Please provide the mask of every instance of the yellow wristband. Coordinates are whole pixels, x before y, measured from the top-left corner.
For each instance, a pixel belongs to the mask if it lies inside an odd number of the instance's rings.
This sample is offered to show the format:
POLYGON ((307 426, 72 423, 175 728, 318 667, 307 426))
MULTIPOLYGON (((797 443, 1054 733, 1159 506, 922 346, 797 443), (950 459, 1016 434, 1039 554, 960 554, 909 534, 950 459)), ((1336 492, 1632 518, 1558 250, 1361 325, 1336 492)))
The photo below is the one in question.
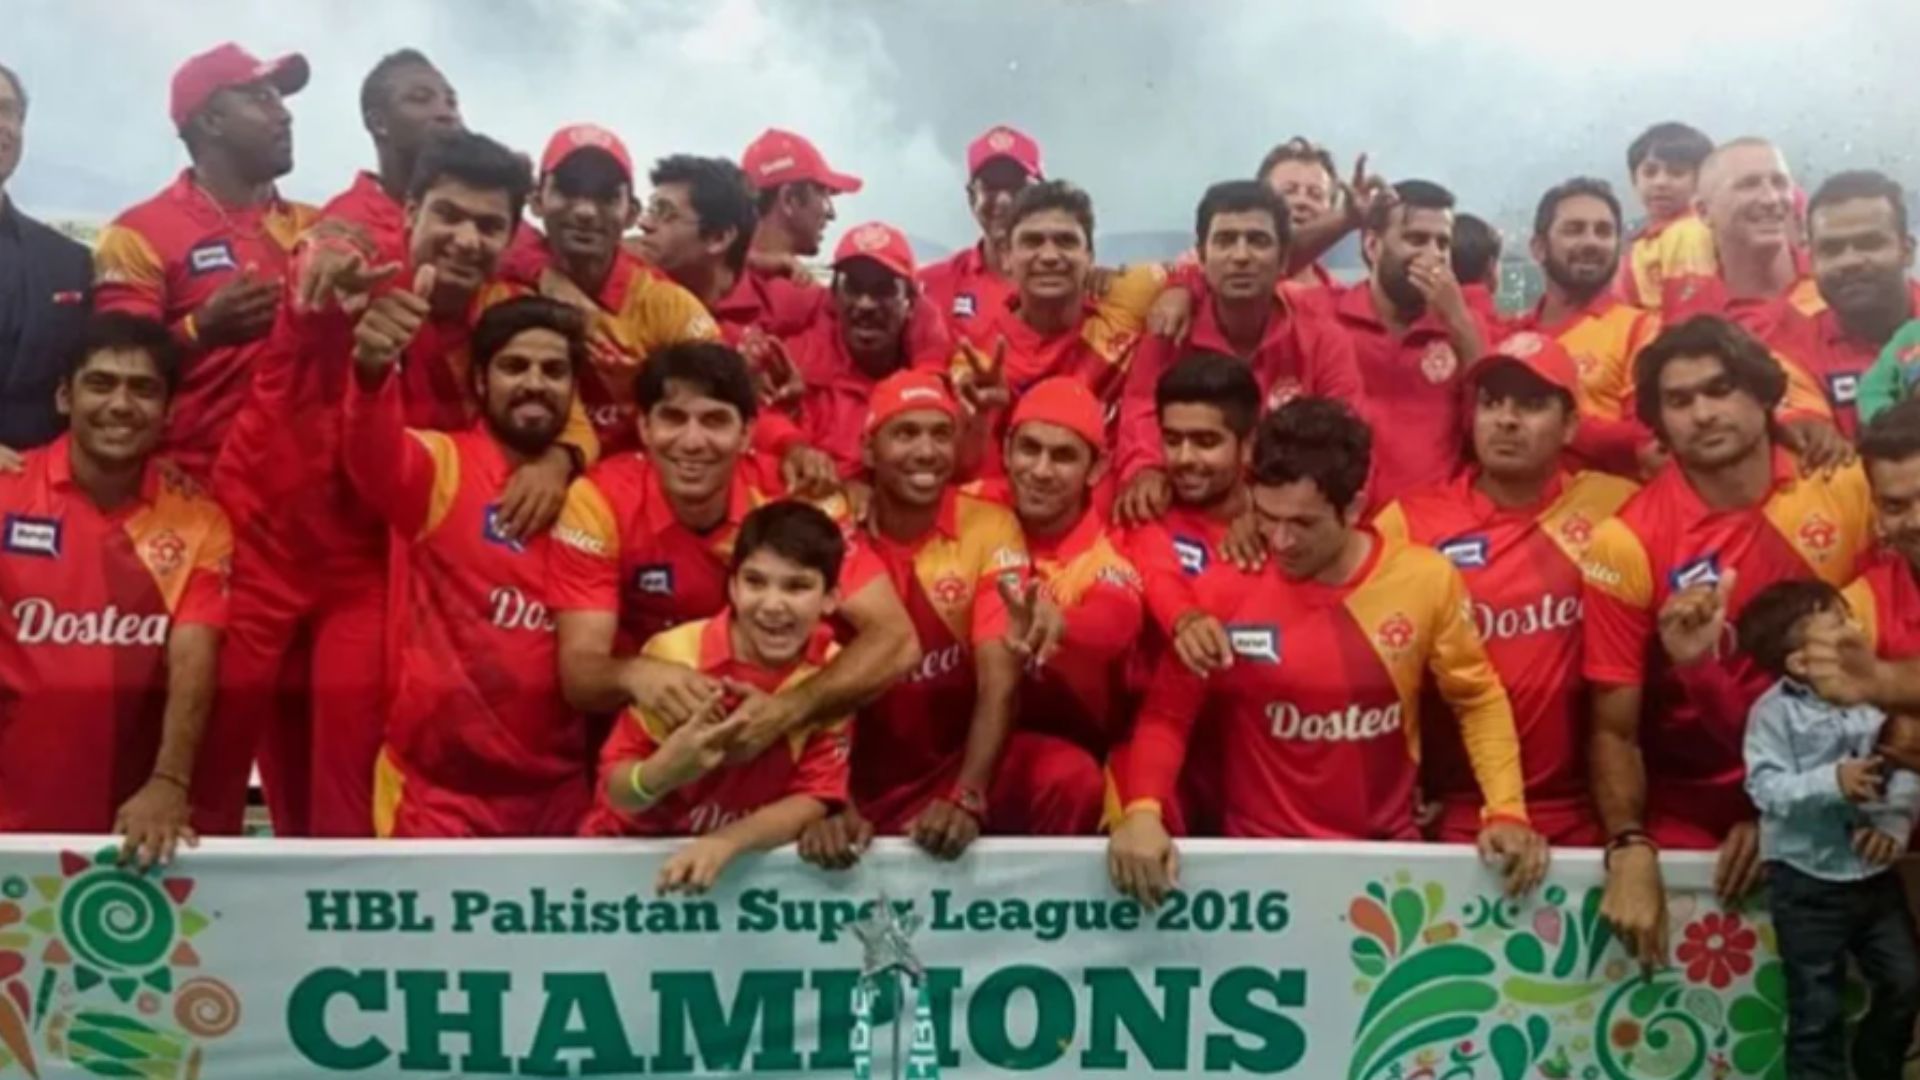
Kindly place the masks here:
POLYGON ((658 796, 647 788, 643 783, 641 777, 644 761, 637 761, 630 767, 629 778, 629 787, 636 798, 644 805, 650 805, 657 801, 658 796))

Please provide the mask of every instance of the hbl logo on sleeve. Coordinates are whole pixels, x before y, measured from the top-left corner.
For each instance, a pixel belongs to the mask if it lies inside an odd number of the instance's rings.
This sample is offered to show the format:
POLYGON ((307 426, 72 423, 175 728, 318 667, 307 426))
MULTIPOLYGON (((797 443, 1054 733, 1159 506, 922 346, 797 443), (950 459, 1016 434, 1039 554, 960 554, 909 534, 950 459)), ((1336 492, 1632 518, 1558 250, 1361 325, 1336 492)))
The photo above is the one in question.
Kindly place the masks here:
POLYGON ((62 523, 59 519, 34 517, 17 514, 8 514, 5 519, 4 549, 9 552, 57 559, 61 556, 62 523))

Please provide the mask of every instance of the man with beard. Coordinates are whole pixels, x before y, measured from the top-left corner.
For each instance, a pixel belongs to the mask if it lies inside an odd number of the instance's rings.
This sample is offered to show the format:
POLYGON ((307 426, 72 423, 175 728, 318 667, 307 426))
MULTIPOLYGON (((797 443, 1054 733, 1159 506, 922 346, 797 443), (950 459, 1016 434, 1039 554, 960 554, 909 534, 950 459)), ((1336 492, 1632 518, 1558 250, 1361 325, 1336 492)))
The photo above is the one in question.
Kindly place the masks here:
MULTIPOLYGON (((549 572, 563 690, 575 709, 602 714, 631 704, 673 728, 699 715, 720 684, 697 671, 637 654, 648 639, 677 625, 716 616, 726 607, 731 548, 747 513, 785 493, 771 466, 748 451, 759 406, 749 366, 737 350, 715 342, 682 342, 656 352, 635 380, 644 453, 610 457, 573 485, 554 533, 549 572)), ((753 698, 742 754, 749 756, 805 723, 846 715, 900 677, 920 658, 907 612, 871 550, 854 544, 840 578, 839 618, 852 633, 844 648, 817 675, 778 694, 753 698)), ((845 527, 844 506, 827 503, 845 527)))
POLYGON ((749 273, 805 277, 803 260, 819 255, 826 227, 835 219, 833 196, 860 192, 863 183, 859 178, 833 170, 813 143, 792 132, 769 128, 745 149, 740 164, 758 194, 758 221, 748 258, 749 273))
POLYGON ((1381 438, 1374 464, 1373 496, 1380 501, 1451 478, 1461 462, 1462 357, 1479 357, 1490 332, 1468 306, 1450 267, 1454 198, 1446 189, 1427 181, 1411 180, 1395 184, 1395 201, 1376 205, 1367 223, 1362 243, 1372 271, 1367 283, 1344 292, 1335 305, 1335 315, 1352 340, 1371 415, 1381 419, 1381 438))
MULTIPOLYGON (((471 324, 482 310, 516 292, 492 277, 522 212, 530 181, 524 160, 486 137, 461 132, 432 141, 422 156, 408 195, 409 264, 373 264, 368 242, 330 236, 311 253, 295 293, 319 300, 285 307, 216 471, 217 490, 235 520, 237 580, 216 725, 226 729, 202 761, 215 832, 238 828, 248 764, 257 746, 275 830, 284 835, 370 836, 373 774, 381 737, 388 529, 346 482, 341 462, 343 407, 359 336, 378 331, 404 352, 396 378, 408 427, 464 431, 476 420, 468 348, 471 324), (435 271, 423 320, 374 300, 428 266, 435 271), (284 686, 311 686, 308 709, 275 713, 284 686), (310 650, 292 651, 292 642, 310 637, 310 650)), ((514 469, 501 498, 500 533, 520 542, 543 531, 564 500, 568 477, 595 453, 592 435, 576 412, 563 442, 514 469)))
POLYGON ((1178 356, 1192 350, 1240 357, 1252 370, 1269 409, 1299 395, 1340 399, 1364 415, 1363 392, 1350 338, 1329 320, 1304 310, 1279 285, 1288 254, 1290 220, 1285 203, 1256 181, 1227 181, 1208 188, 1196 211, 1196 232, 1205 278, 1191 286, 1197 314, 1183 346, 1156 334, 1143 340, 1127 373, 1121 406, 1115 465, 1125 492, 1116 509, 1118 519, 1133 525, 1163 514, 1171 497, 1156 419, 1156 385, 1178 356))
POLYGON ((1580 424, 1570 448, 1584 463, 1624 476, 1637 477, 1658 466, 1657 444, 1631 415, 1633 360, 1659 330, 1658 318, 1617 300, 1611 290, 1620 257, 1620 205, 1608 183, 1581 176, 1547 190, 1536 207, 1531 252, 1545 274, 1545 291, 1538 305, 1518 321, 1518 329, 1552 337, 1574 357, 1579 378, 1575 391, 1580 424))
MULTIPOLYGON (((1443 486, 1409 494, 1381 511, 1374 523, 1384 537, 1432 546, 1453 563, 1464 579, 1481 642, 1513 705, 1530 821, 1555 845, 1594 846, 1604 839, 1594 818, 1585 765, 1586 683, 1581 674, 1581 561, 1596 525, 1610 517, 1635 490, 1633 484, 1600 472, 1570 472, 1561 461, 1583 421, 1576 410, 1580 381, 1575 360, 1561 344, 1536 332, 1521 332, 1504 341, 1471 371, 1473 462, 1459 477, 1443 486)), ((1459 732, 1444 723, 1427 724, 1422 754, 1423 798, 1439 805, 1437 839, 1454 843, 1471 843, 1479 828, 1477 785, 1459 732)))
POLYGON ((1712 234, 1698 212, 1695 197, 1699 185, 1701 166, 1714 149, 1711 140, 1699 130, 1680 122, 1664 122, 1653 125, 1633 140, 1626 154, 1631 183, 1647 216, 1628 242, 1615 283, 1615 293, 1627 304, 1659 314, 1666 280, 1688 275, 1711 276, 1716 268, 1712 234))
POLYGON ((970 210, 981 231, 981 239, 973 246, 920 270, 918 277, 920 290, 932 307, 953 324, 964 324, 1004 306, 1015 291, 1006 271, 1010 242, 1010 212, 1014 199, 1026 186, 1044 179, 1039 144, 1027 134, 1006 125, 996 125, 972 141, 967 148, 968 181, 966 189, 970 210))
POLYGON ((1438 721, 1423 706, 1423 690, 1434 690, 1455 714, 1483 796, 1478 839, 1483 858, 1503 864, 1507 886, 1515 896, 1537 884, 1546 869, 1547 847, 1529 825, 1512 709, 1472 626, 1462 576, 1431 549, 1388 540, 1361 523, 1371 437, 1365 425, 1341 403, 1302 397, 1261 420, 1253 455, 1251 499, 1273 556, 1258 573, 1217 565, 1195 584, 1201 606, 1227 626, 1235 663, 1203 680, 1170 656, 1161 659, 1127 744, 1115 757, 1119 817, 1109 847, 1109 870, 1117 889, 1155 907, 1177 879, 1177 857, 1165 819, 1196 723, 1216 725, 1222 744, 1222 832, 1230 837, 1360 840, 1415 839, 1414 805, 1422 725, 1438 721))
POLYGON ((630 153, 615 134, 594 124, 574 124, 553 134, 544 152, 531 208, 546 230, 510 253, 502 265, 504 278, 574 305, 587 317, 590 366, 579 385, 580 398, 605 455, 638 448, 637 413, 632 397, 633 375, 652 352, 678 341, 718 340, 718 327, 696 296, 624 251, 620 239, 637 218, 630 153))
POLYGON ((1668 326, 1702 313, 1719 315, 1764 338, 1785 311, 1817 312, 1820 299, 1795 244, 1797 230, 1796 187, 1782 152, 1769 140, 1745 136, 1720 145, 1702 163, 1696 203, 1712 234, 1715 252, 1714 271, 1670 274, 1664 280, 1660 311, 1668 326))
POLYGON ((1831 177, 1813 194, 1808 213, 1812 269, 1825 308, 1811 315, 1793 309, 1783 313, 1767 344, 1808 372, 1822 386, 1842 432, 1851 440, 1859 429, 1858 408, 1862 380, 1900 327, 1920 313, 1920 287, 1907 278, 1914 257, 1914 240, 1908 228, 1906 195, 1899 184, 1877 171, 1849 171, 1831 177))
POLYGON ((406 429, 396 365, 408 339, 380 331, 382 320, 419 329, 428 319, 434 267, 422 267, 412 287, 375 298, 355 337, 353 382, 345 401, 343 465, 356 490, 390 527, 403 552, 391 562, 387 669, 393 676, 385 710, 384 743, 375 779, 374 827, 378 836, 446 838, 573 835, 590 802, 591 758, 584 721, 560 697, 547 589, 547 533, 511 538, 499 529, 500 496, 514 470, 550 450, 564 428, 586 352, 581 316, 561 302, 528 295, 490 307, 472 330, 472 378, 482 418, 464 431, 406 429))
POLYGON ((189 354, 160 449, 200 478, 208 474, 245 396, 265 338, 273 326, 290 251, 313 215, 311 207, 282 201, 273 182, 292 170, 292 121, 282 99, 306 86, 310 71, 305 57, 294 53, 266 63, 229 42, 185 61, 173 76, 169 114, 193 162, 160 194, 120 214, 101 234, 95 249, 96 310, 127 312, 165 322, 189 354))
POLYGON ((94 316, 56 394, 56 409, 70 421, 69 431, 45 447, 27 451, 20 471, 0 474, 0 681, 7 701, 0 713, 0 832, 126 833, 122 856, 147 866, 171 862, 178 842, 194 843, 188 796, 216 681, 216 656, 225 613, 231 537, 226 516, 196 483, 154 454, 180 373, 181 350, 160 323, 118 312, 94 316))
POLYGON ((1608 883, 1602 910, 1631 952, 1650 965, 1666 959, 1666 908, 1658 861, 1660 848, 1718 849, 1715 890, 1729 901, 1750 889, 1759 868, 1754 810, 1743 788, 1743 734, 1750 705, 1773 681, 1726 641, 1726 631, 1748 598, 1775 581, 1814 578, 1844 586, 1871 545, 1868 490, 1858 466, 1804 475, 1790 452, 1773 437, 1772 413, 1785 393, 1786 377, 1764 346, 1723 318, 1701 316, 1667 329, 1642 351, 1636 363, 1636 410, 1673 459, 1613 517, 1597 527, 1585 561, 1585 675, 1593 686, 1590 766, 1597 810, 1608 836, 1608 883))
POLYGON ((943 332, 927 343, 913 343, 907 331, 916 308, 932 305, 915 291, 915 261, 906 235, 890 225, 874 222, 851 228, 842 238, 834 255, 830 302, 804 331, 781 342, 786 363, 796 372, 805 389, 796 403, 801 439, 829 454, 841 480, 852 481, 863 473, 861 434, 875 385, 890 374, 910 367, 940 373, 954 353, 951 341, 943 332))

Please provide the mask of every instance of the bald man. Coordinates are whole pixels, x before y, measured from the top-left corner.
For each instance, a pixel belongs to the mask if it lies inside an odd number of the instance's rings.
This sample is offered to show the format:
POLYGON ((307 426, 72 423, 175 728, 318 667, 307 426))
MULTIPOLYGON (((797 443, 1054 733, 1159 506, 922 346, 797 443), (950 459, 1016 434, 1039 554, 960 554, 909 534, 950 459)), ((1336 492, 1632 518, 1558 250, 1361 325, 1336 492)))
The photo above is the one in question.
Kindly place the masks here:
POLYGON ((1798 228, 1797 189, 1783 153, 1769 140, 1747 136, 1720 145, 1703 161, 1695 203, 1712 234, 1718 271, 1713 276, 1697 273, 1672 276, 1664 283, 1661 310, 1669 326, 1701 313, 1719 314, 1764 337, 1789 308, 1812 314, 1822 304, 1796 239, 1802 231, 1798 228))

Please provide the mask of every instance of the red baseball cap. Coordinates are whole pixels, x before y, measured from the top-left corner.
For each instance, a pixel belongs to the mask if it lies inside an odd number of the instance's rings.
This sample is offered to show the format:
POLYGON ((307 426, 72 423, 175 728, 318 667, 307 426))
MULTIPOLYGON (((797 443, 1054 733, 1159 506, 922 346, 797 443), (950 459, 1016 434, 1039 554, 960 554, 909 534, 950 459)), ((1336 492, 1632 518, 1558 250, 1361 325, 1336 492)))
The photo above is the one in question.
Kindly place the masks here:
POLYGON ((969 176, 976 174, 986 163, 997 158, 1005 158, 1020 166, 1032 179, 1042 178, 1041 153, 1038 143, 1025 133, 1006 125, 997 125, 976 138, 968 145, 967 162, 969 176))
POLYGON ((1580 384, 1577 363, 1565 347, 1555 338, 1532 331, 1524 331, 1511 335, 1497 344, 1491 351, 1477 362, 1470 373, 1470 380, 1475 382, 1493 367, 1501 363, 1518 363, 1551 385, 1577 398, 1580 384))
POLYGON ((811 142, 792 132, 770 128, 750 143, 743 155, 741 165, 756 188, 763 190, 792 182, 811 181, 835 193, 855 193, 862 189, 860 178, 832 170, 820 152, 811 142))
POLYGON ((283 95, 291 95, 304 88, 310 77, 309 63, 301 53, 290 53, 271 61, 262 61, 235 43, 227 42, 190 58, 177 69, 172 78, 170 97, 170 114, 175 127, 183 129, 217 91, 267 80, 283 95))
POLYGON ((1045 422, 1065 428, 1080 436, 1098 453, 1104 451, 1105 439, 1104 408, 1083 381, 1070 376, 1055 376, 1041 380, 1022 394, 1012 413, 1008 430, 1013 432, 1026 422, 1045 422))
POLYGON ((561 128, 549 139, 541 159, 541 175, 548 175, 574 154, 586 150, 599 150, 611 157, 620 168, 630 188, 633 183, 633 167, 630 154, 619 137, 606 128, 591 123, 578 123, 561 128))
POLYGON ((903 278, 912 279, 916 272, 914 257, 907 237, 899 229, 881 222, 870 222, 851 229, 842 236, 835 250, 832 265, 838 267, 853 259, 864 258, 869 259, 903 278))
POLYGON ((939 376, 925 371, 905 370, 894 373, 876 384, 870 396, 866 432, 870 434, 898 415, 913 411, 930 410, 941 412, 956 420, 959 415, 958 405, 939 376))

